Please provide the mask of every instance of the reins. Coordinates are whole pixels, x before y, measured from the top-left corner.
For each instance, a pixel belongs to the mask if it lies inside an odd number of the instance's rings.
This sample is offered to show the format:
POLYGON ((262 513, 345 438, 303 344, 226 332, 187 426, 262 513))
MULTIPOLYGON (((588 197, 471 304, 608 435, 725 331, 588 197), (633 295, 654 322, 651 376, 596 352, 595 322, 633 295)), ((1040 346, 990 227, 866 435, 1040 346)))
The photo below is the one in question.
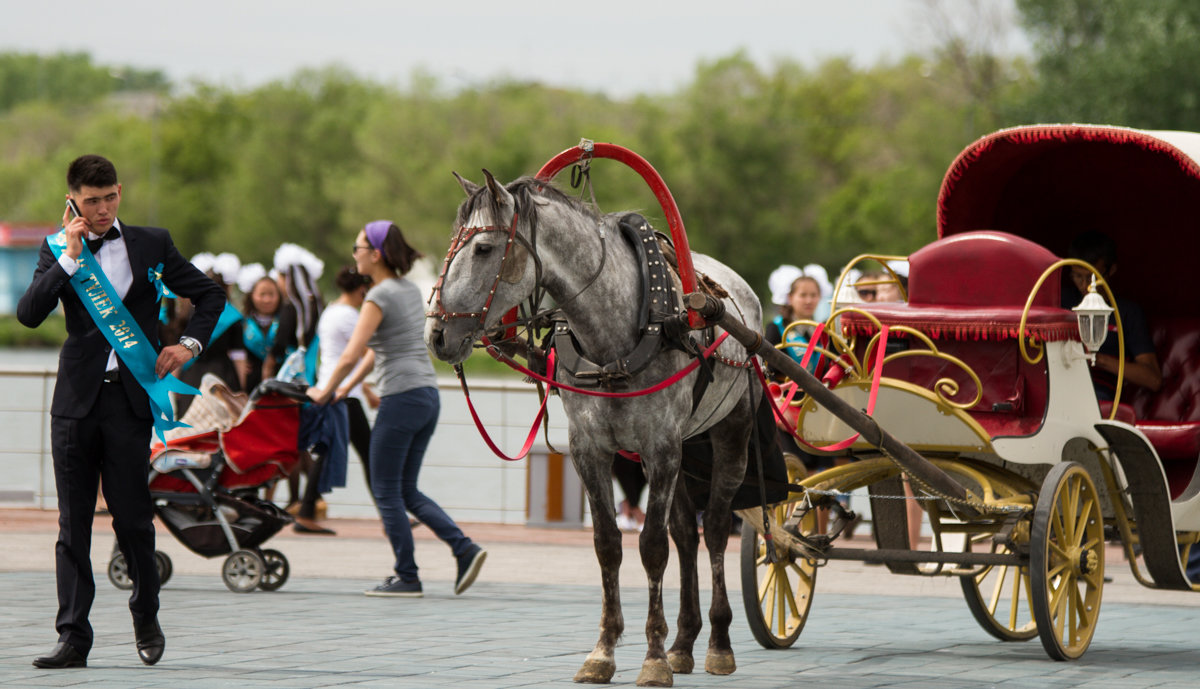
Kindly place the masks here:
MULTIPOLYGON (((767 398, 777 419, 781 421, 789 434, 800 444, 810 449, 821 452, 835 452, 848 448, 858 439, 860 434, 856 433, 848 438, 830 445, 817 447, 805 441, 787 421, 783 412, 776 403, 774 398, 769 392, 769 384, 755 357, 753 364, 761 385, 768 391, 767 398)), ((872 376, 871 387, 865 412, 868 416, 872 415, 876 403, 886 351, 889 328, 885 323, 881 328, 872 376)), ((804 355, 802 366, 806 366, 820 333, 818 331, 811 339, 804 355)), ((789 404, 799 386, 794 386, 784 399, 784 404, 789 404)))
MULTIPOLYGON (((654 385, 637 391, 615 392, 606 392, 584 389, 554 380, 552 377, 543 376, 520 364, 500 351, 494 344, 489 344, 485 347, 491 355, 511 368, 535 380, 540 381, 552 387, 591 396, 615 398, 627 398, 648 395, 670 387, 695 370, 700 365, 700 358, 694 359, 678 372, 654 385)), ((482 424, 471 399, 462 364, 453 366, 464 394, 468 408, 478 430, 488 446, 498 457, 507 461, 514 461, 524 458, 531 448, 544 415, 549 395, 544 397, 529 433, 521 449, 516 456, 510 457, 503 453, 493 441, 482 424)), ((725 332, 700 354, 702 358, 709 358, 730 334, 725 332)), ((554 350, 550 349, 547 359, 547 372, 553 375, 554 367, 554 350)))

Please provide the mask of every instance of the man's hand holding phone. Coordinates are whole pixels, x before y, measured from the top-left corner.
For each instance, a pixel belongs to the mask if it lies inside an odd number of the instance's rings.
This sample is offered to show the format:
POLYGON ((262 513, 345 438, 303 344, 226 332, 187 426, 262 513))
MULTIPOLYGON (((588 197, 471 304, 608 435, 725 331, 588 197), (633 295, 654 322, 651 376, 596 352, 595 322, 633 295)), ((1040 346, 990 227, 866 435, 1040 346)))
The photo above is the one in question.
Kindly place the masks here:
POLYGON ((85 234, 90 231, 90 223, 83 217, 73 199, 68 196, 63 216, 63 226, 66 231, 66 248, 64 253, 71 258, 77 260, 82 252, 85 234))

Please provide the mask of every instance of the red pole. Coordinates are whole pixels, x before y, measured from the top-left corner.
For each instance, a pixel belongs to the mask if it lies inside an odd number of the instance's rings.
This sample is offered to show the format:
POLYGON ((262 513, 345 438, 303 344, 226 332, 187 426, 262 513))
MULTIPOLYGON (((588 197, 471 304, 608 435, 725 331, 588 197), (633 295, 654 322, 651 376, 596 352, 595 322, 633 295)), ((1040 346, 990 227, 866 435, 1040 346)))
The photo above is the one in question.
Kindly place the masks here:
MULTIPOLYGON (((537 174, 536 178, 549 182, 563 169, 587 157, 612 159, 623 163, 639 173, 652 190, 662 209, 669 226, 675 247, 680 277, 685 295, 697 291, 696 279, 684 225, 677 206, 663 179, 645 159, 627 148, 612 143, 595 143, 585 140, 578 145, 563 151, 545 164, 537 174)), ((704 319, 692 309, 688 309, 689 323, 695 328, 703 327, 704 319)))

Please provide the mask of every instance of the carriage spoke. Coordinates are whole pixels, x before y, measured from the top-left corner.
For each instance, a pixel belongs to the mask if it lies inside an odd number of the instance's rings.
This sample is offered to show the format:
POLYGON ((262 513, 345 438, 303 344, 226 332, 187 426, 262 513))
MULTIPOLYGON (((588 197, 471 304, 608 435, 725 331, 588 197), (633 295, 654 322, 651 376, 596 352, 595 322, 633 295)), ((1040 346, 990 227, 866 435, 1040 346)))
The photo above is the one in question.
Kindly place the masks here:
POLYGON ((1092 500, 1089 499, 1080 507, 1080 511, 1076 514, 1075 519, 1074 531, 1075 535, 1074 541, 1079 541, 1086 538, 1087 530, 1087 525, 1090 519, 1092 504, 1092 500))
POLYGON ((778 588, 778 599, 777 610, 778 616, 776 630, 779 635, 787 634, 787 621, 789 612, 795 608, 795 603, 791 593, 791 588, 787 581, 786 577, 780 577, 784 584, 778 588))
POLYGON ((1059 558, 1056 558, 1056 562, 1048 571, 1048 576, 1051 580, 1063 576, 1065 571, 1069 570, 1071 564, 1066 560, 1065 555, 1059 558))
POLYGON ((991 596, 987 604, 987 611, 994 617, 1000 601, 1003 596, 1003 592, 1008 574, 1007 566, 998 566, 996 567, 989 567, 976 577, 977 586, 983 583, 989 573, 993 571, 999 572, 996 582, 993 584, 991 596))
POLYGON ((1069 557, 1067 552, 1058 540, 1051 540, 1048 544, 1048 553, 1049 557, 1057 562, 1066 561, 1069 557))
POLYGON ((1062 589, 1058 588, 1051 597, 1050 608, 1052 616, 1052 623, 1055 634, 1059 639, 1063 638, 1065 617, 1063 611, 1065 599, 1062 595, 1062 589))
POLYGON ((772 591, 772 587, 776 577, 776 572, 774 566, 769 566, 765 568, 763 577, 759 584, 759 606, 763 605, 769 595, 772 591))
POLYGON ((1090 612, 1087 606, 1086 601, 1085 594, 1079 590, 1078 583, 1071 587, 1074 600, 1074 605, 1076 616, 1079 620, 1082 627, 1090 626, 1093 622, 1090 616, 1090 612))
POLYGON ((789 568, 795 572, 798 578, 798 582, 804 584, 807 588, 811 588, 813 585, 813 577, 798 564, 793 562, 789 564, 789 568))
POLYGON ((1065 516, 1062 509, 1058 509, 1052 515, 1049 524, 1049 530, 1048 539, 1052 547, 1057 543, 1065 540, 1065 536, 1066 526, 1064 522, 1065 516))
POLYGON ((1077 541, 1076 520, 1081 511, 1080 502, 1082 491, 1082 484, 1077 480, 1070 480, 1067 485, 1064 492, 1064 503, 1061 512, 1064 529, 1063 535, 1069 543, 1077 541))
POLYGON ((1021 599, 1021 586, 1022 578, 1018 571, 1016 576, 1013 577, 1013 587, 1009 617, 1009 629, 1017 629, 1019 608, 1019 604, 1021 599))

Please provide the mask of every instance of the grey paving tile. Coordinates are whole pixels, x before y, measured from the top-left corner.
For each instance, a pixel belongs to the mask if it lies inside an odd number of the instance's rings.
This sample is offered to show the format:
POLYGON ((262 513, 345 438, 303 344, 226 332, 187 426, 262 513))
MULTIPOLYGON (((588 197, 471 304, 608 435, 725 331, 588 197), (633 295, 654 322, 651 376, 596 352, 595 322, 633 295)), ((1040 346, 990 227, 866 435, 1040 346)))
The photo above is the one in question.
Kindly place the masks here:
MULTIPOLYGON (((571 679, 596 641, 599 595, 593 587, 478 583, 467 596, 433 595, 407 601, 379 601, 360 595, 367 581, 298 579, 276 594, 235 595, 225 590, 218 577, 180 576, 164 590, 161 618, 169 640, 164 662, 150 669, 139 664, 134 653, 125 595, 99 583, 95 608, 96 644, 86 670, 53 672, 31 669, 30 660, 53 646, 54 582, 50 573, 2 573, 0 581, 0 685, 7 687, 97 687, 190 689, 286 687, 290 689, 474 687, 489 689, 572 687, 571 679)), ((808 625, 794 648, 769 652, 754 643, 737 601, 731 633, 739 669, 732 677, 713 677, 702 672, 676 677, 676 687, 744 689, 808 686, 974 689, 1161 687, 1170 689, 1194 686, 1194 668, 1200 666, 1199 609, 1149 605, 1107 604, 1091 650, 1079 661, 1059 664, 1048 659, 1037 641, 1003 644, 984 634, 957 599, 831 594, 817 599, 808 625)), ((629 585, 623 590, 626 632, 618 648, 614 686, 632 686, 644 655, 645 590, 629 585)), ((696 662, 702 666, 707 631, 696 644, 696 662)), ((668 618, 673 627, 677 604, 668 598, 668 618)))

